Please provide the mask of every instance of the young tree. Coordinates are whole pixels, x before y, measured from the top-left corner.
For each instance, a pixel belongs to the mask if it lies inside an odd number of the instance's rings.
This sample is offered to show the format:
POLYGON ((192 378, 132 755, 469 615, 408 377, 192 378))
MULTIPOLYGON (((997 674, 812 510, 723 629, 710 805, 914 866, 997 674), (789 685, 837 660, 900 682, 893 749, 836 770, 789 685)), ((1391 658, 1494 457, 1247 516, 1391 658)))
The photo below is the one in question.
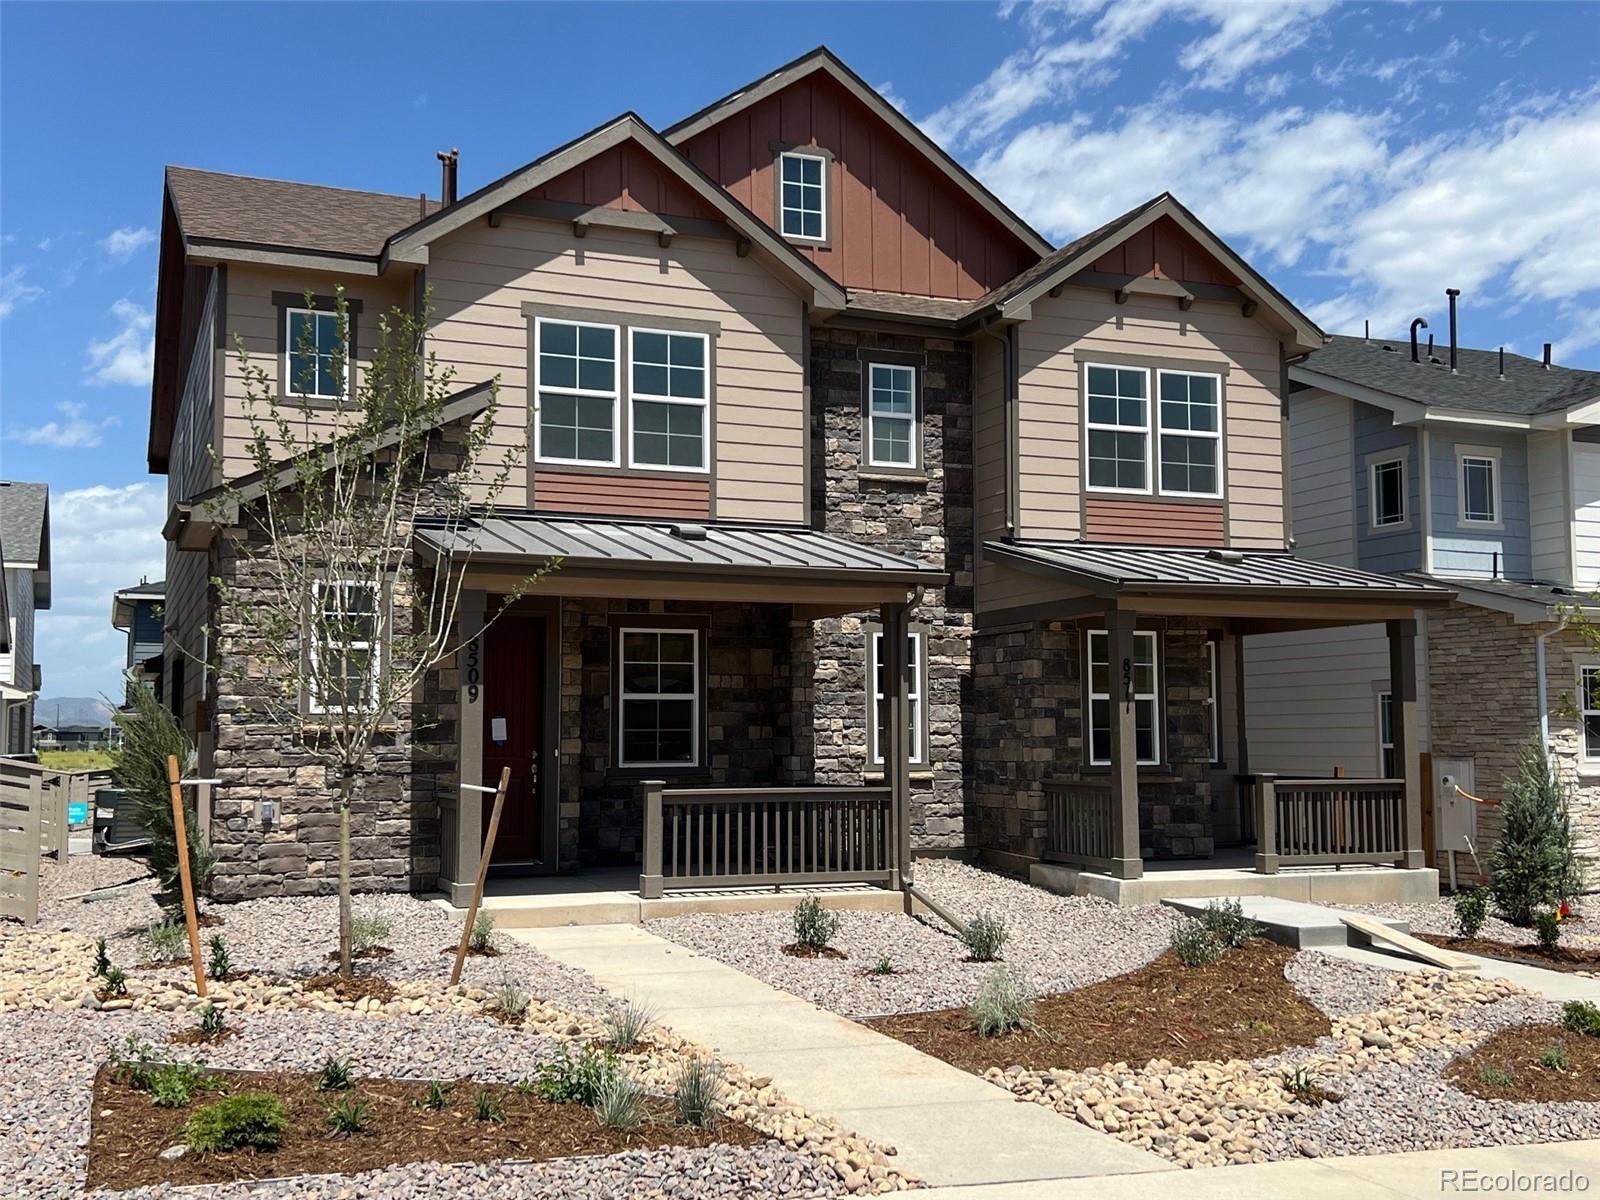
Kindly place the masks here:
POLYGON ((1582 886, 1582 870, 1576 855, 1565 789, 1540 738, 1534 737, 1519 750, 1517 775, 1509 783, 1501 811, 1501 829, 1490 858, 1491 889, 1497 906, 1509 920, 1520 925, 1530 924, 1539 909, 1553 906, 1578 894, 1582 886))
MULTIPOLYGON (((351 971, 351 805, 374 767, 377 742, 407 711, 429 671, 453 657, 459 649, 456 615, 474 540, 467 534, 467 552, 436 563, 419 556, 416 531, 422 518, 472 531, 506 489, 520 454, 490 452, 498 389, 492 382, 477 414, 451 419, 453 370, 425 351, 428 301, 419 315, 396 308, 378 319, 370 358, 351 388, 348 306, 342 288, 321 316, 311 295, 292 320, 289 386, 282 388, 236 343, 256 486, 226 483, 212 507, 233 529, 226 548, 233 570, 213 580, 223 629, 221 666, 251 717, 276 726, 286 743, 325 767, 339 819, 339 964, 344 975, 351 971)), ((511 590, 503 603, 510 604, 553 563, 511 590)))

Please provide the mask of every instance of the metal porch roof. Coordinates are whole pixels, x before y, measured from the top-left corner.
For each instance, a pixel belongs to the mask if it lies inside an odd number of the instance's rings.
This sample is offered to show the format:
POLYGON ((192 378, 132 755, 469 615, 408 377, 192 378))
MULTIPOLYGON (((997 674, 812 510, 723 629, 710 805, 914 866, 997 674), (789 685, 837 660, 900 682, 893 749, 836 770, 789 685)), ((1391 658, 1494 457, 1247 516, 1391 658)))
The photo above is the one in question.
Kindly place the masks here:
POLYGON ((499 513, 452 527, 424 522, 418 529, 419 539, 438 553, 472 558, 476 561, 517 561, 560 557, 569 568, 704 574, 713 577, 729 574, 802 577, 820 581, 831 579, 938 586, 949 579, 945 573, 916 561, 836 536, 804 528, 635 520, 572 518, 543 515, 499 513))

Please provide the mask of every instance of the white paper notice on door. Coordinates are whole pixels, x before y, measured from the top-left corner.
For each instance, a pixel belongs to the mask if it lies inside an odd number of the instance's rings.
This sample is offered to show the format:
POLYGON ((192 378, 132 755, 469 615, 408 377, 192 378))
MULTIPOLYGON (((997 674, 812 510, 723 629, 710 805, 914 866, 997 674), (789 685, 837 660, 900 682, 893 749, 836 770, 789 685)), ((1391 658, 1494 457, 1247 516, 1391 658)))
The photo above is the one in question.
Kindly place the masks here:
POLYGON ((503 717, 492 717, 491 722, 491 739, 497 743, 503 743, 507 741, 507 720, 503 717))

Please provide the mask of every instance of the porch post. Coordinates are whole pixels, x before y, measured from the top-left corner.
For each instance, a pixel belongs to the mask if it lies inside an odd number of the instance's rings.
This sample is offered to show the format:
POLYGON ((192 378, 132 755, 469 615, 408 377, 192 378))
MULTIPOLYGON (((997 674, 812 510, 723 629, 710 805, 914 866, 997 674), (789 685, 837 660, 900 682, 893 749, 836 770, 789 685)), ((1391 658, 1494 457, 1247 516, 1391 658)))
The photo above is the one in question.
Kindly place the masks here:
POLYGON ((644 821, 640 894, 642 899, 662 898, 664 888, 663 853, 663 791, 666 781, 648 780, 642 783, 644 794, 644 821))
POLYGON ((1108 684, 1110 692, 1110 750, 1113 850, 1111 874, 1118 879, 1136 879, 1142 877, 1142 860, 1140 852, 1135 693, 1133 676, 1135 658, 1134 613, 1111 609, 1106 614, 1108 684))
MULTIPOLYGON (((463 589, 459 599, 458 614, 462 640, 457 659, 459 695, 457 730, 457 774, 459 784, 482 785, 484 674, 481 640, 487 599, 484 591, 463 589)), ((481 858, 482 828, 482 801, 479 793, 463 791, 458 787, 453 796, 441 797, 441 806, 453 806, 455 821, 444 826, 452 844, 443 848, 449 870, 447 891, 452 903, 461 907, 469 901, 481 858)))
POLYGON ((1392 730, 1395 761, 1404 778, 1404 816, 1405 848, 1402 866, 1412 869, 1425 867, 1422 831, 1421 776, 1420 743, 1417 724, 1416 624, 1415 618, 1388 620, 1392 730))
POLYGON ((882 604, 880 612, 882 629, 880 653, 884 677, 884 700, 882 748, 886 781, 889 787, 894 824, 896 866, 900 890, 908 895, 913 878, 911 850, 909 703, 909 604, 899 602, 882 604))
POLYGON ((1280 857, 1278 853, 1277 810, 1275 775, 1270 773, 1256 774, 1253 796, 1257 842, 1257 848, 1254 860, 1256 873, 1275 874, 1279 868, 1280 857))

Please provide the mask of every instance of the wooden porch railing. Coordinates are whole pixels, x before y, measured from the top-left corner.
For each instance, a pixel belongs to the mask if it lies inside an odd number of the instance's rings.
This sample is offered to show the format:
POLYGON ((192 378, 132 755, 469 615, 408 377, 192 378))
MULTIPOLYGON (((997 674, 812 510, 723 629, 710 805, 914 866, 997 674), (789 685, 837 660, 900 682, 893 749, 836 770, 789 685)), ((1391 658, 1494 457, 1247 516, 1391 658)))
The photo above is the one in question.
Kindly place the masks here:
POLYGON ((1109 870, 1115 856, 1115 828, 1117 820, 1110 781, 1051 779, 1044 783, 1046 814, 1046 841, 1042 856, 1045 860, 1109 870))
POLYGON ((1282 866, 1387 864, 1404 867, 1408 850, 1405 814, 1406 798, 1404 779, 1280 779, 1263 775, 1254 777, 1257 847, 1256 870, 1273 874, 1282 866))
POLYGON ((899 868, 891 792, 889 787, 828 787, 753 789, 668 789, 660 783, 646 783, 641 897, 660 898, 665 887, 686 888, 795 885, 853 882, 894 886, 899 868))

